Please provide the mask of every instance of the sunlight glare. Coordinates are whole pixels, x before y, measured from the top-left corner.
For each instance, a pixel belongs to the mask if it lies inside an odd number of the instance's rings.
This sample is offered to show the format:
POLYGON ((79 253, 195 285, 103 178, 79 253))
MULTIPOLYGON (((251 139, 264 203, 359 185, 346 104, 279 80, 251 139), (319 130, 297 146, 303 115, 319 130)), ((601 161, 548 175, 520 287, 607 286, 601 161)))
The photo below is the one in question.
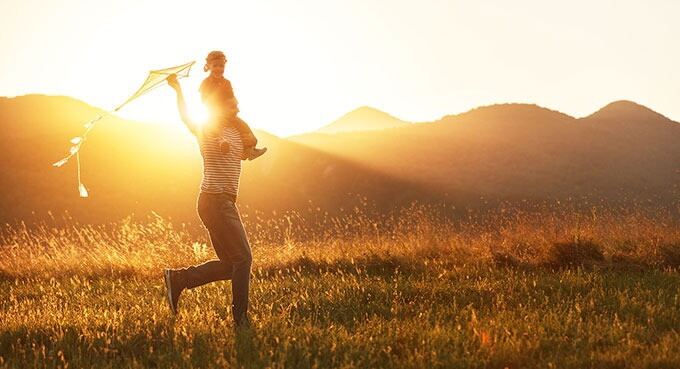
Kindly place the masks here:
POLYGON ((204 104, 200 103, 196 104, 196 103, 192 104, 188 103, 188 107, 191 118, 194 122, 200 125, 204 125, 208 119, 208 109, 204 104))

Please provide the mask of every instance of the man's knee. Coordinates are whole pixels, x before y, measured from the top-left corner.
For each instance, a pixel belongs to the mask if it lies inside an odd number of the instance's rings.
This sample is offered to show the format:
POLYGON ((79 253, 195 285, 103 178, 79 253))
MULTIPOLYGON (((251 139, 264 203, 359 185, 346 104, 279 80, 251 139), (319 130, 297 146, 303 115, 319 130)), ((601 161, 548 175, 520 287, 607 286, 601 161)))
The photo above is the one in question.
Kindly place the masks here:
POLYGON ((252 263, 252 254, 249 248, 247 248, 240 253, 239 254, 235 263, 236 264, 242 265, 246 265, 250 266, 252 263))
POLYGON ((251 265, 252 263, 252 254, 248 249, 248 251, 245 255, 242 261, 244 264, 251 265))
POLYGON ((230 277, 232 273, 233 269, 233 264, 229 261, 220 260, 220 265, 222 273, 230 277))

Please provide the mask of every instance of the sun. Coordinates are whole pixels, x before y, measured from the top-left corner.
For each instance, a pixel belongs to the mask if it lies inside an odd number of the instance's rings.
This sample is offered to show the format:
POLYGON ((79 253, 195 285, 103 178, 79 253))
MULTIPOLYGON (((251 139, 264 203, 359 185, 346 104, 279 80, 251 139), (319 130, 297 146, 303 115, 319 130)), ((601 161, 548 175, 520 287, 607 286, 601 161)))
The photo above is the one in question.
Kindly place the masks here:
POLYGON ((208 108, 204 104, 200 103, 191 103, 187 102, 190 117, 196 124, 200 125, 204 125, 208 121, 209 115, 208 108))

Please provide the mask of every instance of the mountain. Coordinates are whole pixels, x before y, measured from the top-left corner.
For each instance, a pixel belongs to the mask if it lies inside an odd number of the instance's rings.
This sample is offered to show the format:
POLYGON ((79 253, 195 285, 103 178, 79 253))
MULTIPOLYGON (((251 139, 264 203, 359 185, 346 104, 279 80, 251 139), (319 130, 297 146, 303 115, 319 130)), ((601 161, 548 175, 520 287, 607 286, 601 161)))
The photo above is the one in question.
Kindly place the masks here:
POLYGON ((651 121, 665 122, 669 120, 668 118, 642 105, 629 101, 621 100, 610 103, 586 118, 590 119, 609 120, 618 120, 651 121))
POLYGON ((435 122, 409 125, 382 132, 340 133, 333 135, 308 134, 293 137, 296 142, 331 153, 399 178, 406 178, 430 185, 442 192, 457 191, 467 193, 473 192, 490 199, 536 199, 578 197, 603 198, 613 200, 658 198, 662 201, 676 201, 678 197, 680 158, 680 125, 642 106, 627 102, 619 102, 608 105, 593 115, 578 119, 559 112, 528 104, 505 104, 481 107, 462 114, 447 116, 435 122))
MULTIPOLYGON (((343 212, 367 201, 374 203, 379 210, 397 207, 414 201, 452 204, 457 208, 485 206, 486 201, 514 201, 574 198, 582 202, 603 199, 609 202, 648 200, 676 204, 679 198, 680 170, 680 125, 642 106, 629 102, 615 102, 586 117, 578 119, 556 111, 529 104, 505 104, 482 107, 427 123, 409 124, 377 131, 368 130, 325 134, 316 132, 284 139, 257 130, 261 145, 269 148, 267 154, 252 162, 244 162, 239 203, 245 216, 278 217, 285 210, 294 210, 302 216, 320 216, 316 211, 343 212)), ((48 210, 58 219, 66 210, 78 222, 99 223, 152 211, 180 222, 197 222, 195 203, 201 178, 201 159, 195 139, 185 127, 129 121, 115 116, 106 117, 91 132, 81 151, 82 179, 92 196, 86 200, 78 197, 75 161, 59 169, 51 165, 68 153, 70 139, 83 133, 82 124, 103 111, 68 97, 30 95, 13 98, 0 98, 0 188, 0 221, 49 219, 48 210)))
POLYGON ((370 107, 364 106, 350 112, 333 122, 316 130, 315 132, 331 134, 342 132, 363 131, 368 131, 381 130, 409 125, 410 123, 401 120, 379 110, 370 107))
MULTIPOLYGON (((200 184, 202 165, 196 141, 185 127, 130 121, 114 116, 105 117, 93 128, 81 150, 81 176, 91 195, 86 200, 78 197, 75 157, 60 169, 51 165, 66 155, 70 146, 69 140, 84 133, 83 124, 103 111, 71 98, 56 96, 29 95, 20 97, 0 99, 0 173, 0 221, 43 219, 49 210, 56 215, 67 211, 76 220, 89 223, 104 222, 125 217, 132 213, 146 214, 152 211, 179 221, 197 222, 195 203, 200 184)), ((428 192, 425 187, 371 170, 360 164, 256 130, 261 145, 269 148, 267 154, 252 162, 244 162, 239 201, 245 213, 272 216, 273 212, 287 210, 308 210, 311 206, 327 209, 349 209, 363 201, 358 195, 366 196, 380 206, 390 206, 401 198, 405 203, 428 192)))

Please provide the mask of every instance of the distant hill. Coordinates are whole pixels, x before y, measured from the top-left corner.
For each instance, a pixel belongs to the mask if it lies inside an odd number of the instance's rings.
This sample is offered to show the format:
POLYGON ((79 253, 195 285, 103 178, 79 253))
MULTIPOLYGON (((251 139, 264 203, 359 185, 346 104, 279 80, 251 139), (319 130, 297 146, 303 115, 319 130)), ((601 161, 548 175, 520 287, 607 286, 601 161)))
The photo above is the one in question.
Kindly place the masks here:
POLYGON ((317 133, 327 133, 332 134, 342 132, 381 130, 405 126, 410 124, 379 110, 370 107, 364 106, 350 112, 333 122, 316 130, 317 133))
POLYGON ((642 105, 629 101, 621 100, 610 103, 586 118, 590 119, 611 120, 611 119, 618 120, 624 119, 630 121, 658 121, 665 122, 671 120, 666 117, 642 105))
POLYGON ((331 135, 308 134, 294 137, 294 141, 363 164, 383 173, 426 183, 443 192, 453 191, 474 192, 491 199, 590 197, 614 200, 658 198, 662 201, 677 201, 680 178, 680 125, 645 107, 629 102, 614 102, 589 117, 578 119, 559 112, 528 104, 505 104, 482 107, 457 115, 447 116, 435 122, 410 125, 382 132, 342 133, 331 135))

